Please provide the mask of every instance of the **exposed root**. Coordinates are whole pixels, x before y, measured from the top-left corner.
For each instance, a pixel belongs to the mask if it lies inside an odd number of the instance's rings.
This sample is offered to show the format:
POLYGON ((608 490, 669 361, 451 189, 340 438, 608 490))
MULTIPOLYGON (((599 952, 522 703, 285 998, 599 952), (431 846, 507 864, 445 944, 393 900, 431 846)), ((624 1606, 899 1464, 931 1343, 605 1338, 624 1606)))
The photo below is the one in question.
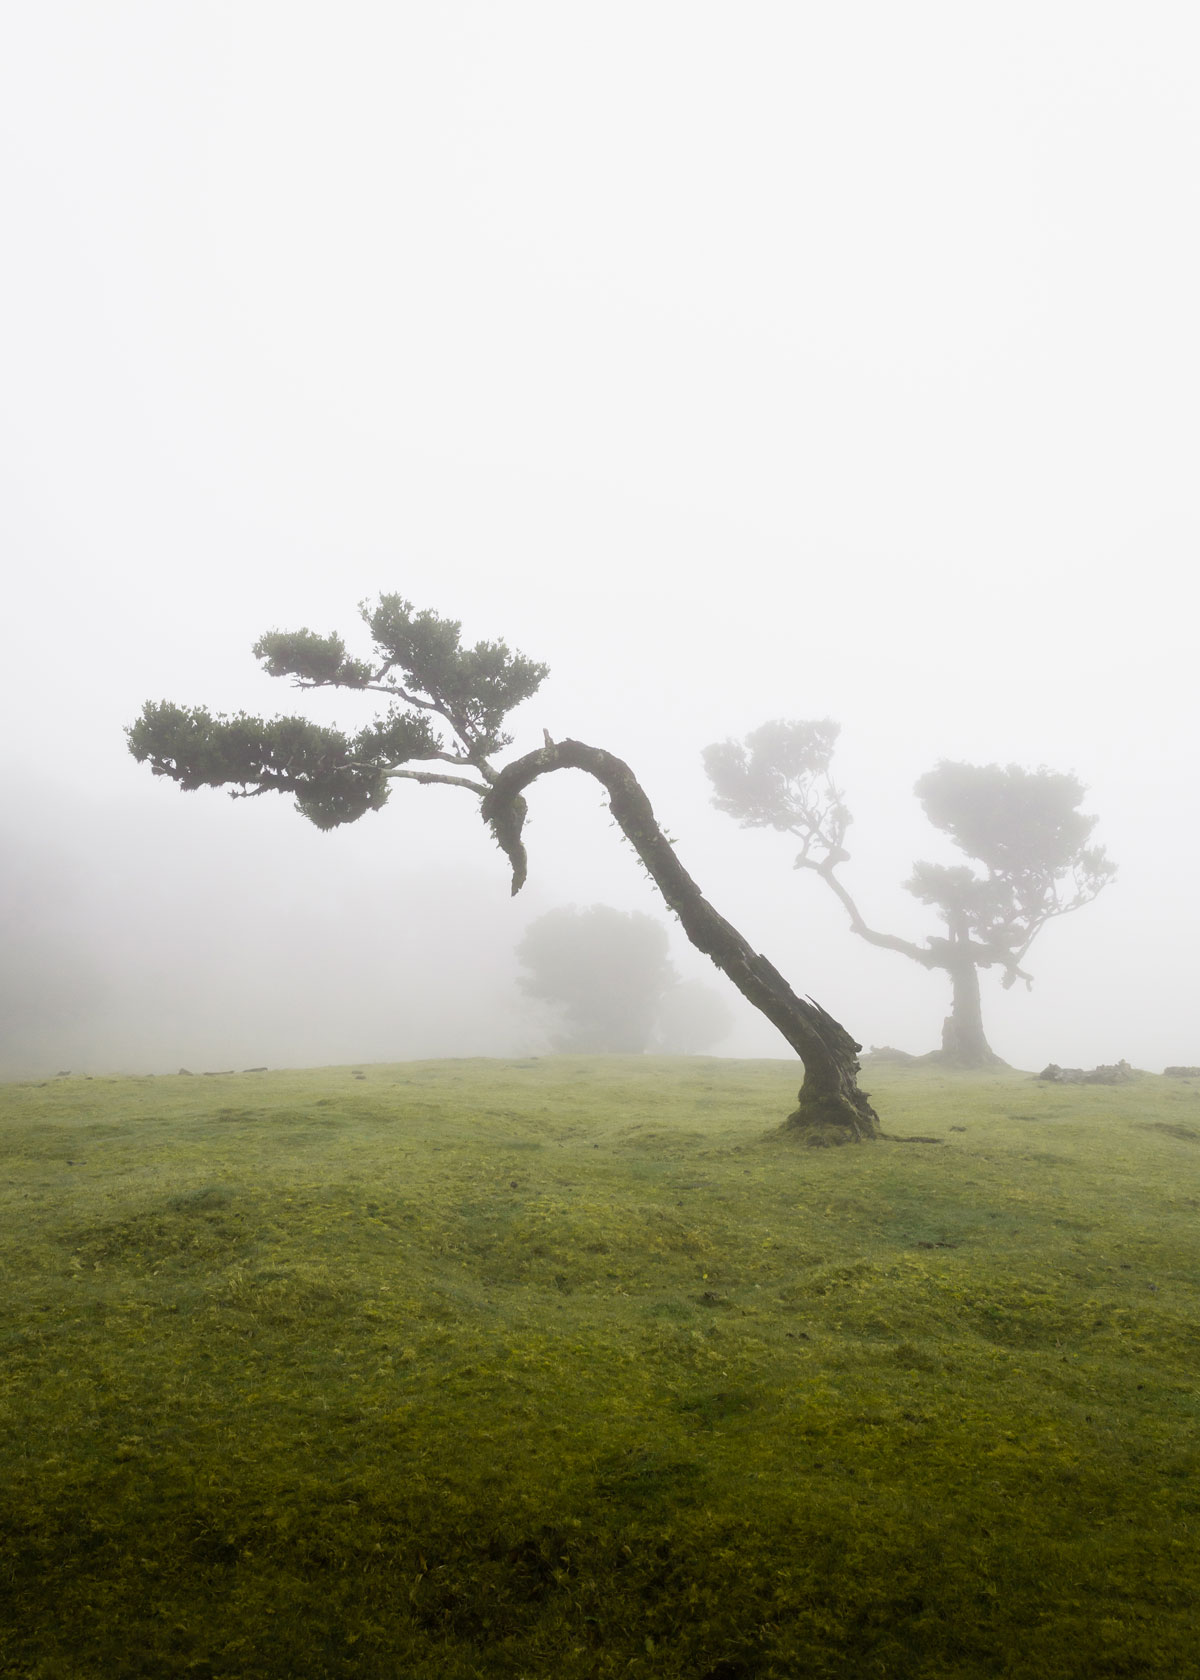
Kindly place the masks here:
POLYGON ((821 1148, 870 1141, 879 1136, 878 1121, 864 1095, 862 1109, 851 1099, 830 1094, 806 1101, 802 1093, 800 1105, 785 1121, 780 1130, 806 1147, 821 1148))

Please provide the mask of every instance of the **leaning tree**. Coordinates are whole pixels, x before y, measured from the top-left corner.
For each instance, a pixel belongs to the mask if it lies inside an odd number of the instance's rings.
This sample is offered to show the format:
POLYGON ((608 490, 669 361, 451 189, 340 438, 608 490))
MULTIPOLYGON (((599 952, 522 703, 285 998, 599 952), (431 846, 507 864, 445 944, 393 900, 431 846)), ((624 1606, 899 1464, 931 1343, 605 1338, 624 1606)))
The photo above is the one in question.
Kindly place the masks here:
POLYGON ((711 745, 702 754, 718 808, 750 827, 772 827, 801 841, 794 867, 819 874, 847 912, 853 932, 873 945, 896 951, 925 967, 946 971, 952 986, 951 1012, 944 1022, 941 1059, 955 1066, 980 1067, 1001 1062, 988 1044, 983 1027, 979 969, 999 968, 1004 988, 1033 979, 1020 965, 1045 924, 1092 901, 1117 873, 1103 849, 1086 844, 1097 819, 1078 810, 1085 790, 1074 776, 1049 770, 942 762, 918 780, 915 790, 930 821, 983 869, 918 862, 905 888, 938 912, 947 932, 918 943, 871 929, 836 871, 851 856, 844 846, 851 816, 832 776, 831 761, 840 726, 826 718, 818 721, 772 720, 744 739, 711 745))
POLYGON ((461 788, 478 798, 480 815, 509 860, 514 895, 526 881, 525 790, 544 774, 570 768, 586 771, 603 785, 614 818, 690 939, 780 1031, 805 1066, 797 1108, 785 1124, 807 1143, 858 1141, 879 1135, 878 1117, 857 1083, 859 1044, 818 1003, 796 995, 779 972, 706 901, 654 816, 650 801, 627 764, 605 750, 571 740, 551 741, 497 769, 494 757, 513 740, 502 727, 510 711, 535 694, 548 668, 510 650, 503 641, 462 645, 460 623, 415 608, 396 594, 360 608, 375 647, 373 659, 349 657, 342 637, 300 631, 267 633, 252 650, 270 676, 291 678, 298 689, 337 688, 384 696, 388 705, 353 736, 295 715, 265 719, 149 701, 127 733, 132 756, 185 789, 231 786, 235 798, 274 792, 292 793, 299 811, 319 828, 332 829, 383 807, 397 781, 461 788))

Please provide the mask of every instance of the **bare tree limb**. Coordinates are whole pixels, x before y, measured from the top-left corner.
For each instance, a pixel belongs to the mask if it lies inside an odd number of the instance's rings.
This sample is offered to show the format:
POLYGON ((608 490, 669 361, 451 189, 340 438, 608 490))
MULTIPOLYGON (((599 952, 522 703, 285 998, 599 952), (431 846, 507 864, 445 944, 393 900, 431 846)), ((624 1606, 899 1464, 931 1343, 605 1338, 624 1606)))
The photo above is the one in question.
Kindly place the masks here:
POLYGON ((879 947, 894 950, 931 969, 944 966, 930 950, 898 937, 876 932, 866 924, 854 900, 836 876, 832 864, 819 865, 807 862, 802 857, 797 860, 796 867, 809 869, 821 876, 847 911, 853 931, 867 942, 879 947))
POLYGON ((424 785, 447 785, 465 788, 482 797, 489 792, 487 785, 473 782, 465 778, 436 773, 397 768, 383 771, 387 779, 408 779, 424 785))

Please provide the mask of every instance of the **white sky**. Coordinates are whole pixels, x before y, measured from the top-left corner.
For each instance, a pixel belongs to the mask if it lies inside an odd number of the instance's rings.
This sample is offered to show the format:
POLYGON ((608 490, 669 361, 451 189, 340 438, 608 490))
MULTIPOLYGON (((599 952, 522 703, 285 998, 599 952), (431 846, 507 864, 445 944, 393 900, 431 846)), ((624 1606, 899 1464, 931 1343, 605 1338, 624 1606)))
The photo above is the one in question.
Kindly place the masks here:
MULTIPOLYGON (((817 881, 791 873, 787 841, 737 828, 709 808, 699 749, 778 715, 841 720, 840 777, 856 816, 847 880, 875 925, 920 938, 935 927, 899 886, 916 856, 945 856, 910 792, 937 758, 1046 764, 1079 774, 1121 877, 1096 905, 1047 931, 1031 955, 1033 994, 984 986, 990 1040, 1013 1062, 1197 1062, 1196 465, 1200 457, 1200 14, 1190 4, 681 3, 55 3, 9 8, 0 49, 4 262, 0 269, 0 517, 9 569, 2 775, 14 1037, 0 1073, 499 1051, 515 1045, 510 953, 528 917, 558 901, 658 908, 585 783, 535 789, 534 886, 514 904, 468 795, 408 789, 358 827, 321 836, 283 803, 181 795, 132 763, 120 732, 148 697, 267 712, 304 703, 257 672, 248 647, 269 626, 353 630, 358 600, 392 589, 551 663, 552 677, 519 721, 518 749, 570 734, 628 757, 713 902, 865 1042, 931 1048, 947 1005, 943 979, 854 941, 817 881)), ((749 1015, 730 1051, 785 1053, 749 1015)), ((323 715, 355 722, 354 704, 322 699, 323 715)))

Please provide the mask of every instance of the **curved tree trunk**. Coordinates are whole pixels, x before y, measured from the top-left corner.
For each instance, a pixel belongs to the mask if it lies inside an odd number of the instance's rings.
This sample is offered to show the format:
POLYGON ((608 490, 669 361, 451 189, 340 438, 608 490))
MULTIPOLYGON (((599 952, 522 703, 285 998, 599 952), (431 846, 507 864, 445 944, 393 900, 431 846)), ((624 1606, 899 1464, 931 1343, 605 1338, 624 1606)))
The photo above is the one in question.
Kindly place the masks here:
POLYGON ((542 774, 565 768, 581 769, 597 778, 607 790, 611 812, 693 944, 708 955, 755 1007, 773 1023, 800 1057, 805 1069, 798 1107, 785 1123, 808 1143, 823 1144, 859 1141, 879 1136, 879 1119, 857 1083, 859 1046, 844 1028, 810 999, 799 999, 776 969, 709 904, 677 858, 672 845, 659 827, 648 798, 628 766, 614 755, 575 741, 562 741, 526 755, 502 770, 482 801, 482 813, 512 865, 514 895, 525 882, 527 862, 521 833, 527 808, 522 791, 542 774))

